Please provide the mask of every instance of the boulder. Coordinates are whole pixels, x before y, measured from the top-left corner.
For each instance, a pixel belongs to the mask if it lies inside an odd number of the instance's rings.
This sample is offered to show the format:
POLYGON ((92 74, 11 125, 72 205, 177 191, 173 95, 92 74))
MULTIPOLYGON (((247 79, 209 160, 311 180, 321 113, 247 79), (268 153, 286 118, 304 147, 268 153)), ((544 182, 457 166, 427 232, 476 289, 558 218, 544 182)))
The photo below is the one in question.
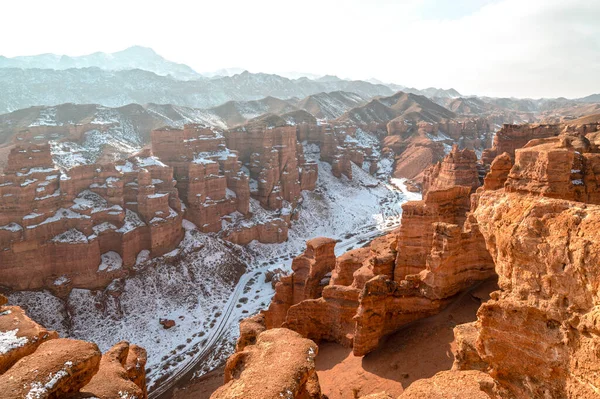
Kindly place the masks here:
POLYGON ((145 374, 146 352, 142 348, 132 345, 126 342, 120 342, 103 354, 100 363, 98 371, 92 378, 90 382, 81 389, 80 397, 92 396, 101 399, 109 399, 126 397, 131 398, 145 399, 147 395, 145 381, 145 374))
POLYGON ((9 371, 0 376, 0 398, 4 399, 23 398, 55 398, 64 397, 76 393, 91 380, 98 370, 101 354, 96 345, 88 342, 68 339, 53 339, 41 344, 34 353, 21 359, 11 367, 9 371))
MULTIPOLYGON (((0 374, 4 373, 18 361, 23 358, 35 352, 41 344, 49 340, 58 338, 58 334, 54 331, 48 330, 30 319, 25 313, 22 308, 15 306, 0 306, 0 374)), ((0 303, 4 302, 6 298, 0 295, 0 303)))
POLYGON ((259 334, 255 344, 246 346, 241 352, 237 352, 228 359, 225 368, 224 385, 219 388, 211 395, 211 399, 230 399, 234 398, 261 399, 280 399, 284 397, 292 399, 322 399, 314 362, 318 349, 315 343, 302 337, 297 333, 287 329, 275 328, 259 334))

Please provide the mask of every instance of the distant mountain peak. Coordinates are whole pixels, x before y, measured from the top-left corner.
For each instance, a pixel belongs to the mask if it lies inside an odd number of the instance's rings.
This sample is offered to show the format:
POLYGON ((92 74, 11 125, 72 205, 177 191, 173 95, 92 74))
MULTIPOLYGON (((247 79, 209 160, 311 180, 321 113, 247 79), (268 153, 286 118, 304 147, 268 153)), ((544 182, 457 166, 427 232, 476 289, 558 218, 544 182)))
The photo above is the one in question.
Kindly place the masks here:
POLYGON ((76 68, 76 69, 95 67, 105 70, 116 71, 140 69, 154 73, 161 76, 171 76, 180 80, 187 80, 198 79, 203 77, 187 65, 171 62, 158 54, 152 48, 136 45, 114 53, 97 52, 81 56, 74 56, 50 54, 42 54, 30 56, 20 56, 12 58, 0 57, 0 68, 42 69, 61 70, 76 68))

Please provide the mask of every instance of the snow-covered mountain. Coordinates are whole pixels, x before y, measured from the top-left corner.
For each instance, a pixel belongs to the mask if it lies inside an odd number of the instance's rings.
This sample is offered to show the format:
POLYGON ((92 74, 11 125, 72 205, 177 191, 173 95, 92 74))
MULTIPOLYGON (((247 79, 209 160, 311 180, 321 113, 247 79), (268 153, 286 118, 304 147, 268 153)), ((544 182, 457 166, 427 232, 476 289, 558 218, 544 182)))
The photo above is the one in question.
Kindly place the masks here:
POLYGON ((390 95, 394 93, 388 86, 376 85, 362 81, 354 81, 340 80, 319 82, 305 78, 293 80, 276 75, 244 72, 230 77, 184 81, 139 69, 116 71, 108 71, 95 67, 87 68, 58 70, 44 69, 0 68, 0 113, 8 112, 36 105, 53 105, 65 103, 96 104, 112 107, 118 107, 133 103, 143 104, 150 103, 158 103, 200 108, 210 108, 232 100, 237 101, 249 101, 271 96, 283 99, 300 98, 323 92, 342 91, 351 92, 367 98, 380 95, 390 95))
POLYGON ((167 60, 150 48, 139 46, 133 46, 121 51, 112 53, 97 52, 88 55, 71 57, 66 55, 46 54, 8 58, 0 56, 0 68, 45 69, 64 70, 66 69, 96 67, 103 70, 114 71, 141 69, 149 71, 161 76, 170 76, 181 80, 198 79, 203 77, 187 65, 177 63, 167 60))

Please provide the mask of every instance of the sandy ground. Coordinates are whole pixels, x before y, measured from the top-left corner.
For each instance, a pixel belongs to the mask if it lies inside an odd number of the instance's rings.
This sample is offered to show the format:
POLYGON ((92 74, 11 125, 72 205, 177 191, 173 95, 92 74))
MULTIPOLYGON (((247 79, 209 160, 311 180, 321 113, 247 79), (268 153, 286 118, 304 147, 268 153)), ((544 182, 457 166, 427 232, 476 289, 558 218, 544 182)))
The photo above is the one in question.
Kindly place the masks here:
MULTIPOLYGON (((455 347, 453 329, 456 325, 476 320, 476 313, 480 305, 489 298, 489 293, 498 289, 495 281, 488 281, 463 294, 445 310, 436 316, 414 322, 388 337, 377 350, 363 357, 354 357, 351 350, 334 343, 320 343, 316 365, 322 391, 330 399, 354 399, 364 395, 385 391, 396 397, 415 380, 430 377, 441 371, 450 369, 454 360, 453 351, 455 347)), ((179 399, 209 399, 210 395, 223 383, 223 368, 221 367, 183 387, 177 389, 171 397, 179 399)))
POLYGON ((397 396, 415 380, 430 377, 441 371, 450 369, 454 360, 453 351, 455 347, 453 329, 455 325, 476 320, 476 313, 481 303, 489 298, 489 293, 497 289, 496 282, 486 282, 463 294, 439 315, 414 322, 388 337, 377 350, 363 357, 355 357, 349 349, 333 343, 322 343, 319 347, 319 353, 316 359, 316 365, 322 391, 330 399, 351 399, 377 392, 386 391, 393 396, 397 396))
POLYGON ((224 378, 224 365, 218 368, 193 381, 187 386, 175 388, 171 398, 184 399, 209 399, 212 393, 223 384, 224 378))

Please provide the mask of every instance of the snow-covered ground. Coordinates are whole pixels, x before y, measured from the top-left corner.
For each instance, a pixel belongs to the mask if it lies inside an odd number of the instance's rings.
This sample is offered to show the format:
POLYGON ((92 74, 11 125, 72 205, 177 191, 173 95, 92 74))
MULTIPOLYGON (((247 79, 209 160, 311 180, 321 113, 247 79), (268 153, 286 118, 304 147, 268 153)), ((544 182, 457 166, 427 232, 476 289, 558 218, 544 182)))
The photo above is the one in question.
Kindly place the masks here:
POLYGON ((200 233, 193 224, 185 221, 186 235, 179 248, 162 257, 148 260, 146 254, 140 254, 135 274, 124 280, 116 280, 103 291, 75 289, 66 300, 59 299, 47 292, 20 292, 10 295, 10 302, 24 306, 32 317, 46 326, 58 330, 62 335, 97 342, 103 352, 122 339, 144 346, 148 351, 148 379, 150 388, 166 387, 185 371, 194 370, 195 375, 200 375, 219 365, 233 350, 238 333, 238 321, 267 307, 274 292, 270 283, 265 281, 265 272, 279 268, 289 270, 293 257, 305 250, 305 241, 320 235, 340 239, 335 249, 338 255, 398 226, 401 215, 401 204, 409 200, 420 199, 420 195, 407 192, 402 180, 394 179, 387 181, 374 178, 358 166, 353 165, 353 180, 335 178, 331 173, 331 166, 318 160, 318 148, 308 146, 305 150, 306 157, 319 163, 319 176, 316 191, 304 192, 298 218, 290 229, 288 242, 280 244, 261 244, 253 242, 245 248, 226 242, 214 235, 200 233), (175 320, 175 327, 165 330, 160 323, 161 319, 175 320))

